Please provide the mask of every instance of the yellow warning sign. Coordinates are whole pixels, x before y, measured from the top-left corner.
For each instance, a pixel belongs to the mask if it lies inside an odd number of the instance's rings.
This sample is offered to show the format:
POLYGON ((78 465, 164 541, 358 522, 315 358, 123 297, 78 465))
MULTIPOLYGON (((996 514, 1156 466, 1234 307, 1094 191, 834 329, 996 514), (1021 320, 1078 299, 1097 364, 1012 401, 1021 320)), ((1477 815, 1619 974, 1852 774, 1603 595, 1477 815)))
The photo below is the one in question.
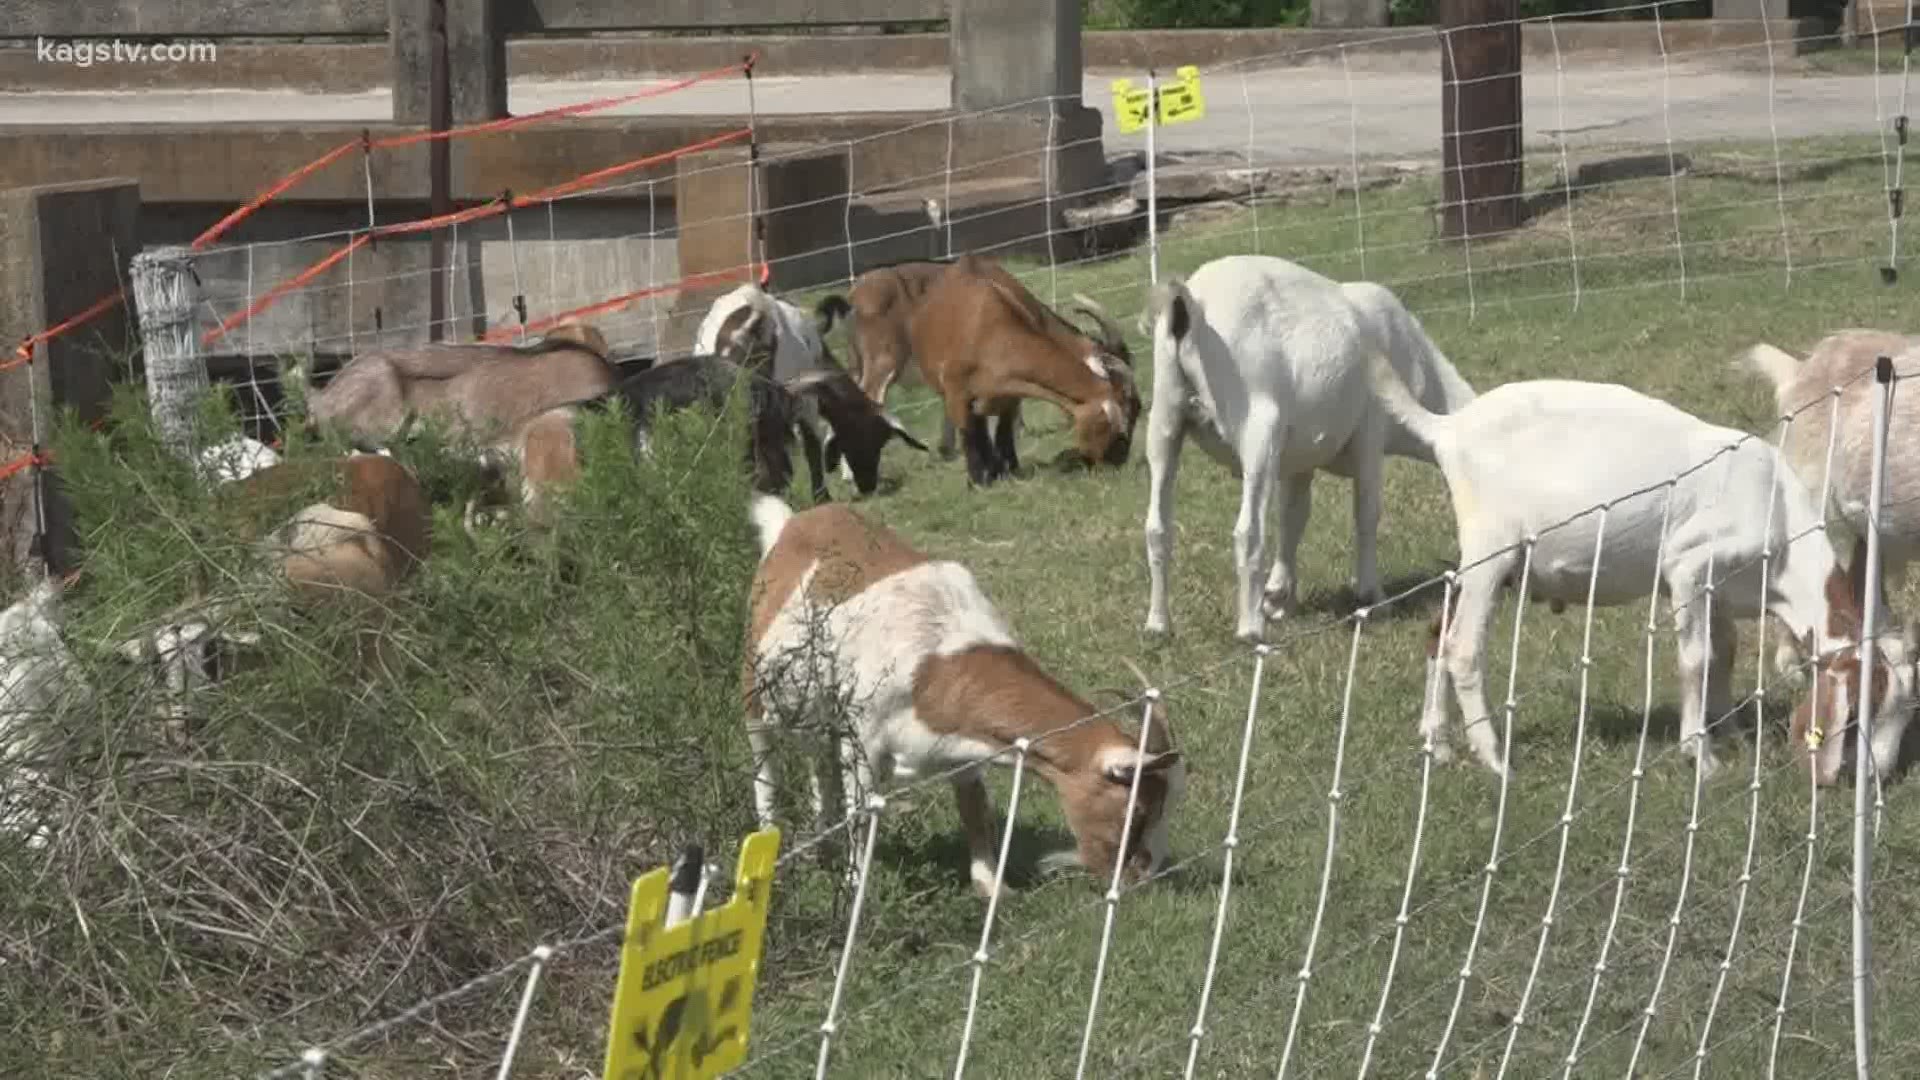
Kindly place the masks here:
POLYGON ((668 929, 664 924, 671 871, 662 867, 635 880, 612 1009, 603 1080, 704 1080, 739 1066, 745 1060, 753 993, 756 984, 780 833, 770 827, 747 836, 739 855, 734 893, 728 903, 668 929))
MULTIPOLYGON (((1191 64, 1177 68, 1175 80, 1157 85, 1158 107, 1157 124, 1162 126, 1198 119, 1204 115, 1205 104, 1199 81, 1199 69, 1191 64)), ((1112 82, 1114 114, 1119 132, 1129 133, 1139 130, 1147 124, 1150 92, 1146 87, 1135 88, 1131 80, 1123 78, 1112 82)))

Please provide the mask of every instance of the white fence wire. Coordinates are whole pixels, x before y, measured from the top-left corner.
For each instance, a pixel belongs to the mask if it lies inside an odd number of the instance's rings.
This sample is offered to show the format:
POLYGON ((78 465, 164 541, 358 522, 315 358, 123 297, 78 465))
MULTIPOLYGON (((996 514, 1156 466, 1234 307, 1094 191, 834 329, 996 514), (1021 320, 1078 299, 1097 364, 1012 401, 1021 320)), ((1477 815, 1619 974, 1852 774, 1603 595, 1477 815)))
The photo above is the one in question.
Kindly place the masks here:
MULTIPOLYGON (((844 837, 856 848, 857 883, 829 948, 831 975, 768 1006, 741 1074, 794 1075, 810 1047, 815 1077, 856 1073, 861 1030, 914 1013, 925 993, 963 992, 954 1043, 919 1051, 988 1076, 1009 1060, 984 1055, 1023 1026, 993 1012, 993 993, 1021 970, 1075 956, 1081 984, 1055 986, 1064 1020, 1027 1031, 1034 1040, 1064 1035, 1057 1066, 1077 1047, 1074 1075, 1408 1074, 1575 1075, 1705 1075, 1711 1061, 1772 1075, 1867 1075, 1877 1050, 1886 1076, 1894 1003, 1874 1000, 1873 905, 1906 876, 1872 869, 1890 807, 1870 748, 1872 720, 1826 729, 1829 740, 1852 734, 1863 766, 1852 817, 1834 814, 1798 756, 1770 751, 1780 690, 1768 683, 1766 619, 1760 620, 1754 688, 1677 745, 1661 738, 1657 704, 1690 693, 1710 707, 1709 683, 1676 688, 1657 663, 1664 613, 1693 600, 1650 594, 1637 651, 1641 699, 1624 776, 1596 764, 1597 658, 1631 648, 1596 625, 1598 574, 1612 507, 1655 488, 1620 492, 1582 513, 1598 522, 1572 673, 1529 668, 1533 627, 1515 603, 1496 724, 1509 763, 1525 709, 1568 711, 1572 730, 1526 722, 1528 742, 1569 741, 1564 784, 1542 795, 1546 768, 1484 777, 1443 767, 1431 730, 1411 760, 1354 760, 1349 731, 1400 719, 1355 714, 1355 688, 1407 665, 1368 634, 1433 597, 1449 617, 1465 567, 1419 582, 1344 618, 1285 624, 1252 650, 1233 650, 1069 727, 1140 712, 1143 748, 1154 701, 1248 685, 1237 741, 1186 751, 1233 765, 1223 804, 1184 806, 1187 854, 1133 887, 1114 876, 1091 902, 1050 881, 1017 894, 1006 888, 1021 808, 1032 805, 1032 748, 1063 728, 1003 748, 1010 784, 989 900, 961 960, 903 965, 870 949, 883 829, 923 809, 908 796, 953 777, 943 772, 872 794, 861 812, 790 840, 778 861, 782 875, 798 874, 804 854, 844 837), (1201 933, 1184 943, 1156 926, 1155 890, 1193 881, 1219 857, 1201 933), (1706 739, 1732 730, 1752 717, 1751 759, 1732 805, 1708 776, 1706 739), (1267 773, 1304 745, 1292 732, 1330 719, 1325 757, 1276 772, 1315 778, 1315 796, 1274 805, 1267 773), (1311 883, 1294 911, 1233 904, 1246 878, 1287 873, 1311 883), (1258 847, 1318 821, 1318 864, 1261 863, 1258 847), (1365 797, 1407 812, 1402 835, 1354 834, 1348 814, 1365 797), (1680 821, 1648 821, 1650 801, 1675 809, 1663 766, 1674 753, 1695 753, 1680 821), (1737 859, 1703 865, 1698 838, 1711 828, 1738 832, 1737 859), (1344 634, 1344 662, 1305 672, 1291 659, 1344 634), (1852 879, 1839 881, 1822 851, 1842 831, 1852 837, 1852 879), (1822 923, 1851 909, 1847 978, 1822 923), (1455 841, 1463 814, 1486 826, 1486 849, 1468 856, 1455 841), (1391 873, 1360 874, 1355 847, 1392 849, 1391 873), (1189 962, 1197 969, 1144 991, 1128 983, 1189 962), (1850 1046, 1824 1020, 1851 997, 1850 1046), (1325 717, 1310 687, 1338 681, 1338 705, 1325 717), (1514 815, 1522 775, 1528 812, 1553 805, 1541 821, 1514 815), (862 964, 881 966, 884 981, 862 980, 862 964)), ((1716 49, 1674 52, 1659 4, 1632 4, 1613 14, 1649 14, 1658 45, 1659 174, 1582 182, 1568 116, 1579 108, 1557 18, 1541 19, 1552 48, 1552 149, 1525 154, 1524 165, 1552 167, 1532 197, 1559 197, 1553 245, 1501 260, 1494 243, 1446 245, 1412 233, 1433 220, 1433 206, 1365 183, 1373 147, 1353 65, 1365 41, 1326 50, 1345 89, 1344 161, 1307 197, 1267 182, 1289 135, 1253 89, 1279 61, 1231 63, 1205 72, 1211 111, 1246 142, 1219 146, 1246 170, 1217 199, 1240 207, 1223 225, 1162 225, 1149 213, 1145 262, 1085 248, 1059 211, 1114 195, 1108 178, 1067 190, 1056 100, 1041 144, 956 165, 955 128, 979 117, 946 116, 944 168, 867 187, 857 170, 864 139, 844 143, 848 188, 839 240, 779 257, 843 260, 847 276, 810 287, 843 289, 883 251, 888 262, 916 235, 939 236, 939 256, 971 249, 1020 253, 1022 277, 1057 301, 1064 271, 1101 271, 1086 293, 1137 306, 1150 282, 1228 249, 1275 254, 1393 287, 1422 318, 1459 307, 1472 319, 1505 318, 1536 305, 1642 290, 1691 303, 1717 281, 1778 277, 1787 290, 1819 272, 1868 266, 1836 241, 1887 230, 1886 281, 1898 280, 1907 80, 1902 60, 1896 121, 1883 108, 1879 27, 1873 27, 1873 154, 1827 142, 1786 150, 1774 24, 1764 21, 1765 152, 1700 145, 1688 156, 1675 136, 1674 85, 1716 49), (865 199, 937 190, 939 213, 925 225, 861 230, 865 199), (1023 169, 1041 188, 956 210, 956 186, 1023 169), (1353 212, 1336 235, 1288 211, 1316 196, 1353 212), (1880 182, 1849 188, 1804 178, 1878 158, 1880 182), (1714 178, 1768 189, 1750 200, 1706 187, 1714 178), (1013 234, 998 222, 1039 211, 1040 226, 1013 234), (1667 272, 1648 278, 1650 259, 1670 252, 1667 272), (1583 218, 1582 201, 1618 201, 1583 218), (1765 247, 1779 258, 1732 258, 1765 247)), ((512 291, 538 318, 672 283, 681 271, 668 239, 727 219, 665 221, 659 176, 642 176, 596 191, 644 204, 644 222, 607 242, 645 244, 645 260, 622 257, 624 280, 560 283, 556 217, 586 195, 548 201, 545 296, 509 217, 503 224, 512 291)), ((312 1045, 266 1077, 322 1077, 350 1055, 525 974, 494 1074, 511 1075, 551 973, 620 939, 617 924, 549 943, 385 1018, 312 1045)), ((426 322, 354 298, 424 291, 424 267, 368 274, 352 260, 289 298, 300 334, 236 331, 250 360, 295 346, 345 350, 426 338, 426 322), (345 317, 306 331, 326 311, 345 317)), ((203 252, 214 282, 204 296, 214 317, 250 307, 279 268, 367 231, 357 230, 203 252)), ((1890 380, 1877 383, 1869 518, 1877 522, 1888 456, 1890 380)), ((662 348, 662 302, 652 298, 621 341, 662 348)), ((1825 411, 1832 440, 1843 386, 1779 418, 1778 443, 1809 410, 1825 411)), ((1146 188, 1162 199, 1174 144, 1146 143, 1146 188)), ((1749 567, 1712 567, 1700 602, 1711 624, 1715 588, 1749 567)), ((1861 637, 1872 643, 1884 614, 1869 586, 1861 637)), ((1532 540, 1516 549, 1520 596, 1535 572, 1532 540)), ((1786 552, 1770 548, 1757 563, 1763 595, 1786 552)), ((1880 581, 1880 529, 1869 528, 1867 581, 1880 581)), ((1424 706, 1446 709, 1444 679, 1428 678, 1424 706)), ((1817 504, 1826 514, 1835 453, 1831 441, 1817 504)), ((1667 490, 1732 451, 1730 446, 1661 485, 1667 490)), ((1784 547, 1829 543, 1823 531, 1786 537, 1784 547)), ((737 214, 753 262, 752 213, 737 214)), ((1862 646, 1865 699, 1877 666, 1862 646)), ((488 300, 480 314, 495 326, 506 308, 488 300)))

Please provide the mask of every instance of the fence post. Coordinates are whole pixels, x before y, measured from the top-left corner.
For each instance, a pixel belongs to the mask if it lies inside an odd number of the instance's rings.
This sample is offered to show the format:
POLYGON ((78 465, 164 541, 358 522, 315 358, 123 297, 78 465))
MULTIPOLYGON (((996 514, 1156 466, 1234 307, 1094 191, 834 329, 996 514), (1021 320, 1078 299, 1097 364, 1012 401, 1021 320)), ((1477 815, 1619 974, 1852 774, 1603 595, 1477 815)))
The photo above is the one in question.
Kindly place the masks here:
MULTIPOLYGON (((0 374, 0 462, 10 462, 35 451, 51 436, 52 408, 72 407, 84 423, 106 416, 111 398, 109 379, 116 364, 130 354, 134 337, 127 307, 110 299, 121 292, 121 260, 137 250, 141 203, 137 180, 113 178, 0 190, 0 194, 0 359, 13 365, 0 374), (35 340, 35 336, 80 316, 86 321, 51 338, 35 340)), ((24 469, 0 480, 0 559, 31 573, 41 559, 56 573, 73 568, 71 510, 59 487, 56 467, 24 469)))
POLYGON ((388 0, 388 15, 394 123, 413 126, 427 122, 432 108, 431 54, 427 26, 437 18, 444 29, 450 58, 452 118, 462 124, 507 116, 505 46, 493 0, 388 0))
MULTIPOLYGON (((446 0, 426 0, 428 11, 424 32, 429 64, 429 129, 435 132, 446 132, 451 126, 452 97, 449 82, 449 61, 446 20, 446 0)), ((429 235, 429 341, 441 341, 446 331, 448 238, 444 228, 434 228, 429 235)), ((429 211, 431 216, 439 217, 451 212, 450 188, 451 138, 440 138, 429 142, 429 211)))
POLYGON ((1146 148, 1147 200, 1146 210, 1149 245, 1149 272, 1150 284, 1158 284, 1159 252, 1157 190, 1157 157, 1156 136, 1158 112, 1158 86, 1156 72, 1150 67, 1147 74, 1148 106, 1145 143, 1146 148))
POLYGON ((1442 113, 1443 189, 1439 236, 1451 240, 1510 231, 1520 225, 1522 206, 1521 49, 1518 0, 1439 0, 1442 41, 1442 113))
POLYGON ((140 333, 150 412, 163 443, 175 453, 190 457, 195 451, 194 413, 209 384, 205 363, 196 350, 194 312, 197 306, 198 289, 188 248, 176 245, 151 249, 135 255, 131 262, 130 282, 140 333))
MULTIPOLYGON (((1857 711, 1853 836, 1852 981, 1855 1069, 1858 1080, 1869 1080, 1873 1055, 1872 1026, 1873 1003, 1871 925, 1872 824, 1870 786, 1879 786, 1881 764, 1874 754, 1872 709, 1863 707, 1857 711)), ((1881 513, 1887 464, 1888 414, 1893 388, 1893 361, 1888 355, 1876 359, 1873 413, 1871 419, 1871 466, 1860 639, 1860 701, 1873 702, 1874 659, 1883 585, 1881 578, 1881 513)))

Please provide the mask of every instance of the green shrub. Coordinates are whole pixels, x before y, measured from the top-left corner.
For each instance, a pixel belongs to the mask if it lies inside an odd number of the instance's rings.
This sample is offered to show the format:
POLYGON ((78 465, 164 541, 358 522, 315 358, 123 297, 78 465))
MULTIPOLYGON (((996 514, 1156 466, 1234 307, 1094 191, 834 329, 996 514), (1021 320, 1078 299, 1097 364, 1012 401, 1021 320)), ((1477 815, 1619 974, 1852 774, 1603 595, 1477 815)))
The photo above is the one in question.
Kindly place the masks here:
MULTIPOLYGON (((0 833, 0 1076, 223 1076, 298 1052, 292 1036, 326 1037, 389 1014, 549 942, 621 922, 629 881, 695 840, 724 862, 754 822, 738 684, 748 589, 757 554, 747 515, 741 406, 660 418, 650 460, 635 459, 617 416, 585 419, 586 471, 549 536, 526 535, 514 522, 473 539, 460 527, 460 496, 472 470, 430 433, 398 455, 440 492, 430 562, 386 605, 298 613, 276 587, 243 589, 249 550, 222 530, 235 508, 158 445, 137 392, 119 394, 109 436, 67 421, 54 442, 86 560, 66 603, 66 636, 94 699, 61 707, 36 753, 57 811, 54 840, 37 852, 0 833), (261 632, 259 663, 193 699, 186 740, 176 743, 158 721, 152 676, 111 654, 110 647, 202 588, 244 599, 242 623, 261 632)), ((476 1010, 498 1004, 487 995, 435 1013, 442 1031, 476 1031, 471 1062, 419 1051, 403 1037, 379 1049, 393 1076, 474 1072, 497 1045, 476 1010)), ((576 993, 550 993, 541 1037, 596 1049, 610 987, 610 952, 596 955, 576 993)), ((216 407, 204 427, 212 439, 235 429, 216 407)))

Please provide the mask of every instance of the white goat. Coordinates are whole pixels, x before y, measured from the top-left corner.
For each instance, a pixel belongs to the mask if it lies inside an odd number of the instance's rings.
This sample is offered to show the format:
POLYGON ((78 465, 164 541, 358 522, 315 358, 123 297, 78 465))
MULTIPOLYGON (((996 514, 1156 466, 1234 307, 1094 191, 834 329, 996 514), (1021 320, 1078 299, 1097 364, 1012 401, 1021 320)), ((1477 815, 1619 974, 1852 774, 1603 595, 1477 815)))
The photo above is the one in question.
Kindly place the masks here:
MULTIPOLYGON (((844 789, 851 814, 877 772, 925 775, 949 768, 971 855, 970 877, 979 893, 993 893, 997 844, 981 767, 992 761, 1011 765, 1006 749, 1031 740, 1030 768, 1057 790, 1078 851, 1048 862, 1075 862, 1104 879, 1122 862, 1124 881, 1138 881, 1165 863, 1168 815, 1184 789, 1186 768, 1172 742, 1163 704, 1155 703, 1143 757, 1139 740, 1048 674, 1018 645, 1000 614, 964 565, 926 557, 892 532, 835 503, 795 514, 778 498, 761 495, 751 505, 763 555, 753 585, 745 681, 749 737, 756 764, 755 809, 762 824, 772 824, 774 792, 771 726, 794 719, 833 720, 839 711, 858 737, 842 744, 842 758, 859 783, 844 789), (1137 801, 1129 802, 1138 772, 1137 801)), ((825 809, 816 763, 815 813, 825 809)))
POLYGON ((40 772, 19 760, 32 756, 38 727, 59 714, 63 698, 86 698, 86 688, 75 672, 73 659, 60 636, 62 581, 50 576, 0 614, 0 766, 7 774, 0 778, 0 830, 20 834, 28 847, 42 847, 50 833, 30 807, 26 789, 39 785, 40 772))
MULTIPOLYGON (((1370 379, 1383 405, 1411 435, 1431 448, 1454 500, 1461 565, 1450 627, 1438 627, 1429 662, 1429 695, 1420 725, 1440 758, 1446 758, 1447 681, 1452 682, 1474 752, 1489 769, 1505 772, 1483 686, 1486 636, 1502 586, 1520 575, 1525 550, 1532 545, 1525 578, 1530 599, 1584 603, 1592 580, 1593 604, 1607 607, 1646 598, 1656 586, 1671 597, 1682 686, 1681 739, 1707 772, 1716 767, 1705 718, 1724 715, 1737 619, 1774 615, 1820 662, 1827 717, 1847 717, 1858 696, 1860 672, 1852 654, 1833 653, 1858 641, 1860 604, 1819 525, 1812 496, 1766 440, 1708 423, 1664 402, 1619 385, 1561 380, 1513 382, 1488 391, 1451 415, 1438 415, 1415 400, 1392 367, 1376 357, 1370 364, 1370 379), (1762 594, 1762 555, 1773 552, 1762 594)), ((1880 732, 1896 747, 1913 687, 1910 643, 1882 637, 1874 676, 1880 732)), ((1836 738, 1819 773, 1829 782, 1839 766, 1836 738)))
POLYGON ((257 471, 279 464, 281 456, 269 446, 245 435, 236 435, 219 443, 203 448, 196 457, 202 480, 211 487, 240 480, 257 471))
POLYGON ((1311 508, 1310 488, 1316 469, 1326 469, 1354 480, 1355 535, 1353 588, 1363 604, 1379 599, 1375 538, 1381 507, 1381 472, 1385 452, 1432 461, 1431 455, 1378 408, 1367 387, 1366 357, 1384 352, 1426 405, 1450 413, 1473 399, 1474 391, 1389 290, 1369 282, 1340 284, 1281 258, 1243 255, 1213 259, 1184 282, 1174 277, 1153 290, 1148 308, 1153 328, 1155 383, 1148 423, 1150 499, 1145 528, 1150 587, 1147 632, 1169 632, 1168 579, 1173 533, 1173 495, 1182 444, 1187 435, 1242 480, 1242 498, 1234 535, 1238 599, 1236 636, 1251 641, 1262 637, 1265 620, 1290 611, 1297 591, 1295 561, 1311 508), (1262 599, 1260 584, 1268 500, 1277 487, 1280 496, 1279 543, 1262 599))

